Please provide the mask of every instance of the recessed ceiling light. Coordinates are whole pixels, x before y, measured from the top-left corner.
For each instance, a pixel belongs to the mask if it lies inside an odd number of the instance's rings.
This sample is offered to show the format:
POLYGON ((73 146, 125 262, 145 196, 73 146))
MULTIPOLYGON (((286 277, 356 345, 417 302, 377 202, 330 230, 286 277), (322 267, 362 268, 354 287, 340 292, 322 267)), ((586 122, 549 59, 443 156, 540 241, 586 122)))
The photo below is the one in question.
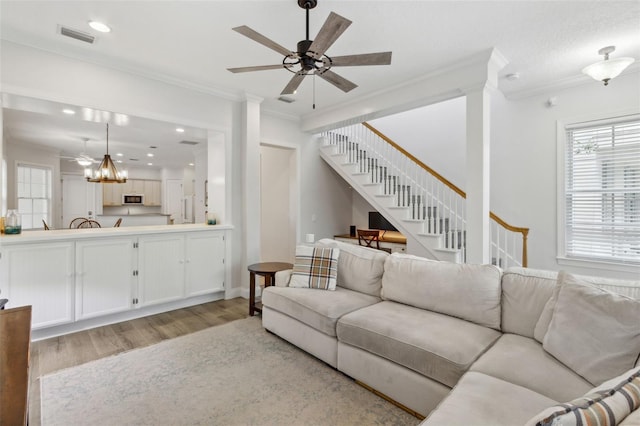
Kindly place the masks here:
POLYGON ((184 133, 185 132, 184 128, 182 128, 178 127, 177 129, 176 127, 176 132, 180 133, 184 133))
POLYGON ((76 112, 74 110, 66 108, 62 110, 63 113, 69 115, 74 115, 76 112))
POLYGON ((111 31, 111 28, 107 25, 101 22, 97 21, 89 21, 89 26, 95 30, 100 32, 107 33, 111 31))
POLYGON ((154 164, 150 162, 146 164, 149 166, 152 166, 154 164))
POLYGON ((194 166, 194 163, 189 163, 189 166, 194 166))
POLYGON ((117 163, 123 163, 123 161, 121 160, 116 160, 117 163))
POLYGON ((121 153, 116 153, 117 156, 123 156, 123 154, 121 153))
POLYGON ((152 153, 148 153, 147 155, 148 157, 152 157, 155 155, 152 153))

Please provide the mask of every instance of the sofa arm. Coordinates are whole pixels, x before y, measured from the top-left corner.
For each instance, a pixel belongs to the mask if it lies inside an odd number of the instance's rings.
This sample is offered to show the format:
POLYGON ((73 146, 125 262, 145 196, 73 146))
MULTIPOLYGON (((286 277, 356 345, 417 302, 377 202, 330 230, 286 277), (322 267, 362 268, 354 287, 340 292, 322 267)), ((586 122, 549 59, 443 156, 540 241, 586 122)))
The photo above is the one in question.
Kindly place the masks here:
POLYGON ((276 272, 275 275, 275 286, 282 287, 288 287, 289 285, 290 278, 293 271, 292 269, 287 269, 289 270, 284 270, 276 272))

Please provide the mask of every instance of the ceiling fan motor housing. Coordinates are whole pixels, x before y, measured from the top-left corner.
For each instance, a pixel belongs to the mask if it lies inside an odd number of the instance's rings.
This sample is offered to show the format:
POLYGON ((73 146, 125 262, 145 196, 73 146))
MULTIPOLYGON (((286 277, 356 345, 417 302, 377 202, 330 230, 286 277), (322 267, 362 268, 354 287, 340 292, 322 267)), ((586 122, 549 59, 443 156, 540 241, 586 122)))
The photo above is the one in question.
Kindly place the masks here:
POLYGON ((301 8, 306 9, 312 9, 316 7, 317 5, 317 0, 298 0, 298 4, 301 8))
POLYGON ((302 67, 305 71, 309 71, 313 70, 317 68, 315 64, 317 60, 311 55, 307 55, 309 47, 311 46, 312 42, 311 40, 302 40, 297 43, 297 52, 300 59, 300 63, 302 67))

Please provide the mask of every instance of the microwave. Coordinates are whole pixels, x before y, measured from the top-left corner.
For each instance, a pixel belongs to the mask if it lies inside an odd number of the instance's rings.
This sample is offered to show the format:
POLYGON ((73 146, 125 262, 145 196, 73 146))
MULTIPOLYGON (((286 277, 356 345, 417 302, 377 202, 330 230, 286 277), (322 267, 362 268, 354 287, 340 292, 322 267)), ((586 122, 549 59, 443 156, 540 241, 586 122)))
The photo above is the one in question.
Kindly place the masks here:
POLYGON ((122 203, 128 205, 143 205, 144 203, 144 195, 140 194, 123 194, 122 197, 122 203))

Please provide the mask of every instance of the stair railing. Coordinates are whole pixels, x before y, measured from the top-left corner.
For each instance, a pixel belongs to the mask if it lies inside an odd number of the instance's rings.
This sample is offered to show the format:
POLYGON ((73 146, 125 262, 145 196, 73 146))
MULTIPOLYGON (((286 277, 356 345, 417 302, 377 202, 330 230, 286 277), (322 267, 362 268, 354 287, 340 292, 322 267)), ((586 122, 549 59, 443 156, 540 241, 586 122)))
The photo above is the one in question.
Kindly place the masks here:
MULTIPOLYGON (((380 197, 389 197, 395 201, 391 209, 405 209, 407 213, 405 222, 423 222, 422 235, 435 235, 440 234, 444 236, 444 249, 457 250, 462 251, 462 261, 466 261, 466 216, 465 205, 466 193, 369 124, 364 122, 321 133, 327 143, 336 147, 338 153, 346 156, 348 163, 356 167, 356 174, 367 175, 367 184, 382 185, 380 197)), ((491 249, 492 263, 505 268, 509 266, 527 266, 527 237, 529 229, 511 226, 491 211, 491 249), (517 253, 521 253, 520 259, 517 253)))

